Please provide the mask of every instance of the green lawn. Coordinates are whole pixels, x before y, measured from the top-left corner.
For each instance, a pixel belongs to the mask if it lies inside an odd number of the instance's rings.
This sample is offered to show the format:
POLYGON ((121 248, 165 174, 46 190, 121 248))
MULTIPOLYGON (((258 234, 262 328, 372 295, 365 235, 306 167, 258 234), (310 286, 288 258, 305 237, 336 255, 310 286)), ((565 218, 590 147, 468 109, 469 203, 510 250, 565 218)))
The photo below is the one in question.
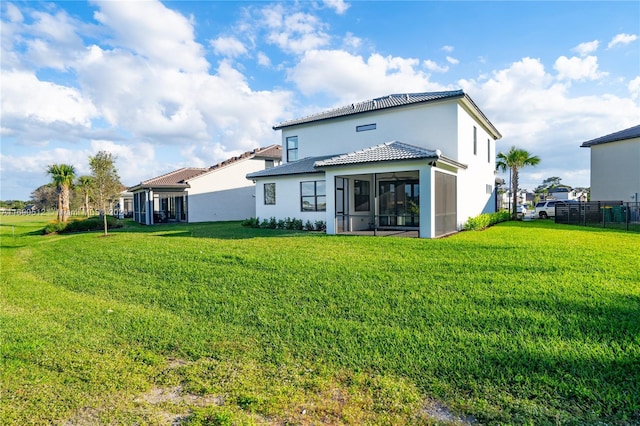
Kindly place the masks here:
POLYGON ((465 232, 440 240, 375 237, 326 236, 322 234, 242 228, 237 222, 143 227, 131 223, 103 238, 100 233, 42 236, 39 232, 50 218, 39 216, 1 216, 0 365, 0 424, 193 424, 437 424, 457 420, 487 424, 640 424, 640 235, 620 231, 556 225, 549 221, 507 222, 481 232, 465 232))

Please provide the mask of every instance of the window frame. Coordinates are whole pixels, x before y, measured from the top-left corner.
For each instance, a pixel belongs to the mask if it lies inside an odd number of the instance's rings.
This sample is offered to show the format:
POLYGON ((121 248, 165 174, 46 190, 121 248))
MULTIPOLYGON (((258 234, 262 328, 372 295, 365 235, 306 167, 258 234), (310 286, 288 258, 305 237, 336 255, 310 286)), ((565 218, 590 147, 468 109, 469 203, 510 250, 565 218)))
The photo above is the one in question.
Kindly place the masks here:
POLYGON ((298 137, 297 135, 295 136, 290 136, 286 137, 286 152, 287 162, 297 161, 299 157, 298 156, 298 152, 299 146, 298 137), (290 146, 290 142, 294 142, 295 143, 295 147, 290 146), (294 158, 291 157, 296 157, 294 158))
POLYGON ((491 143, 490 139, 487 139, 487 159, 488 163, 491 163, 491 143))
POLYGON ((377 126, 377 124, 375 123, 369 123, 371 124, 360 125, 356 126, 356 132, 362 132, 367 131, 376 130, 377 126))
POLYGON ((357 212, 371 212, 371 182, 367 180, 354 180, 354 210, 357 212), (363 201, 366 196, 366 202, 363 201), (362 207, 366 204, 366 208, 362 207))
MULTIPOLYGON (((264 205, 275 205, 276 203, 276 183, 274 182, 270 182, 268 183, 264 183, 263 186, 263 197, 264 205), (272 200, 267 198, 268 191, 267 190, 267 186, 271 187, 273 188, 273 192, 272 196, 273 198, 272 202, 268 202, 272 200)), ((268 195, 271 196, 271 194, 268 195)))
POLYGON ((300 181, 300 204, 301 212, 311 212, 326 211, 326 180, 318 180, 316 181, 300 181), (313 188, 312 193, 306 193, 310 190, 304 188, 305 184, 310 185, 308 184, 313 184, 313 188), (319 183, 323 183, 324 191, 319 193, 318 189, 319 183), (324 199, 323 208, 319 208, 319 199, 324 199), (305 201, 307 201, 311 207, 309 208, 305 208, 305 201), (311 204, 310 200, 314 201, 311 204))
POLYGON ((475 126, 473 126, 473 151, 474 155, 477 155, 477 127, 475 126))

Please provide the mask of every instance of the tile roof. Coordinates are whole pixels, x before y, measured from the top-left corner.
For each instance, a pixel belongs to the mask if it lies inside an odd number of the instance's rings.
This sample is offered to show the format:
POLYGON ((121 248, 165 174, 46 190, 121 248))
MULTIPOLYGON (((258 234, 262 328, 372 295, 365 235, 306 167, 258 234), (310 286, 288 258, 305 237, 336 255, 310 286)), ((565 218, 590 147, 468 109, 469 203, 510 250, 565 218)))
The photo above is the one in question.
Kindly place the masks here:
POLYGON ((189 188, 188 181, 198 176, 221 168, 235 163, 244 159, 252 158, 271 159, 281 159, 282 155, 282 147, 278 144, 274 144, 269 146, 248 151, 238 156, 233 157, 207 168, 183 168, 143 181, 139 184, 128 189, 135 190, 143 188, 173 187, 180 188, 189 188))
POLYGON ((208 168, 182 168, 163 175, 146 180, 141 182, 140 186, 187 186, 186 181, 192 178, 208 171, 208 168))
POLYGON ((640 125, 636 125, 636 126, 623 130, 591 140, 582 143, 580 147, 589 147, 595 145, 629 139, 636 138, 640 137, 640 125))
POLYGON ((436 159, 441 157, 440 151, 436 150, 430 150, 396 141, 393 141, 382 144, 357 151, 332 157, 327 159, 316 162, 315 167, 321 167, 362 163, 367 163, 385 161, 391 161, 415 159, 434 158, 436 159))
POLYGON ((440 150, 430 150, 397 141, 393 141, 349 153, 316 157, 309 157, 272 168, 250 173, 246 177, 250 179, 279 176, 322 172, 321 168, 332 166, 346 165, 387 161, 396 161, 432 158, 436 160, 465 170, 467 166, 441 155, 440 150))
POLYGON ((312 173, 316 173, 321 172, 313 166, 317 162, 332 157, 332 155, 324 156, 308 157, 295 161, 283 164, 279 166, 247 174, 248 179, 267 177, 289 175, 312 173))
POLYGON ((228 159, 215 165, 211 166, 208 170, 212 170, 220 168, 229 165, 246 158, 255 158, 253 157, 272 159, 282 159, 282 146, 278 144, 274 144, 267 147, 261 148, 257 148, 251 151, 244 152, 243 154, 228 159))
POLYGON ((466 96, 462 90, 454 91, 431 92, 421 93, 394 94, 357 103, 333 109, 309 116, 286 121, 273 126, 274 131, 290 126, 334 118, 390 108, 407 105, 428 102, 450 98, 460 98, 466 96))

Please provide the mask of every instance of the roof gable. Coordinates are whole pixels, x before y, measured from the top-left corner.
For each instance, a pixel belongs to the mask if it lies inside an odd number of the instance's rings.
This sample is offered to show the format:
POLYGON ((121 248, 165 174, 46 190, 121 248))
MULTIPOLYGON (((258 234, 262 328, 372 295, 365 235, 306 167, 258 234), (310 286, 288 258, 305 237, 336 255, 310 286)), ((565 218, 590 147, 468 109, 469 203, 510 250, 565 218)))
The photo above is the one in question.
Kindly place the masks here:
POLYGON ((397 141, 393 141, 353 152, 336 156, 316 162, 315 166, 320 167, 373 162, 430 158, 439 158, 442 154, 437 150, 430 150, 407 144, 397 141))
POLYGON ((636 125, 636 126, 603 136, 587 141, 583 142, 580 147, 590 147, 590 146, 619 141, 636 138, 640 138, 640 125, 636 125))

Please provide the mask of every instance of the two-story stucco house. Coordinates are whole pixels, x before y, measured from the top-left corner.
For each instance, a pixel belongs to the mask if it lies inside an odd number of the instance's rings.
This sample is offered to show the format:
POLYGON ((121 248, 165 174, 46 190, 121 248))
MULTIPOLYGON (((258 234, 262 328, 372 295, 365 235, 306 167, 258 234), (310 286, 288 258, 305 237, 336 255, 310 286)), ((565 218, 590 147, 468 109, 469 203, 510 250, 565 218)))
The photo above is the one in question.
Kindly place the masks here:
POLYGON ((640 186, 640 124, 633 127, 583 142, 580 146, 590 148, 591 165, 590 192, 592 201, 612 201, 639 202, 640 186))
POLYGON ((254 183, 245 180, 245 174, 281 165, 282 147, 276 144, 265 148, 259 148, 229 159, 208 168, 182 168, 163 175, 146 180, 128 189, 133 195, 133 217, 135 221, 144 224, 151 224, 173 222, 195 222, 241 220, 255 215, 254 183))
POLYGON ((262 218, 298 218, 304 221, 325 221, 327 233, 332 234, 371 229, 391 229, 418 230, 421 238, 432 238, 455 232, 471 217, 495 210, 495 142, 502 136, 467 94, 459 90, 443 92, 396 94, 349 105, 310 116, 283 122, 273 127, 282 132, 283 162, 281 166, 248 174, 247 178, 256 182, 256 216, 262 218))

